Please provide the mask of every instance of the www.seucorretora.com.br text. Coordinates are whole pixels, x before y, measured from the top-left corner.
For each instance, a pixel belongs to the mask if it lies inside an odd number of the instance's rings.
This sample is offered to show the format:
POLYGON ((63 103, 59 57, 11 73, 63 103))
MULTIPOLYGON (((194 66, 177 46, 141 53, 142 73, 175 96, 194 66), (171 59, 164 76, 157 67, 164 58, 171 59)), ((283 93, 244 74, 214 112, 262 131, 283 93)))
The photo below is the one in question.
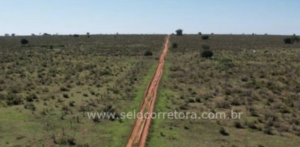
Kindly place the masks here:
POLYGON ((123 112, 119 113, 113 112, 87 112, 86 115, 87 115, 89 119, 241 119, 243 112, 237 112, 233 110, 232 109, 229 113, 223 112, 203 112, 199 113, 195 112, 179 112, 175 111, 171 112, 151 112, 153 113, 146 112, 142 113, 134 110, 133 112, 123 112))

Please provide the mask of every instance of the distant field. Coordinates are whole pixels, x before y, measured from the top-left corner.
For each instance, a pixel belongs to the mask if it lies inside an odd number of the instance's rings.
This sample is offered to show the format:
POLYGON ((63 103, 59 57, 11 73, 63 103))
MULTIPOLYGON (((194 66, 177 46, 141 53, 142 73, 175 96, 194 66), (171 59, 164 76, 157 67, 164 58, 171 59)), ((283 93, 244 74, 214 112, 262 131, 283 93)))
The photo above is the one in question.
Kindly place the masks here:
MULTIPOLYGON (((157 63, 158 58, 162 50, 166 35, 92 35, 88 37, 84 35, 79 37, 69 36, 34 36, 0 37, 0 146, 7 147, 65 146, 88 147, 122 147, 126 145, 135 122, 135 119, 88 119, 86 112, 113 112, 117 115, 121 113, 140 109, 145 91, 153 76, 157 63), (26 38, 30 44, 21 45, 20 39, 26 38), (144 55, 146 51, 151 51, 154 55, 148 56, 144 55)), ((200 35, 191 35, 177 36, 171 35, 170 42, 170 47, 165 60, 164 71, 155 107, 155 112, 194 112, 198 114, 205 112, 213 113, 224 112, 229 115, 231 111, 242 112, 241 119, 200 119, 153 119, 147 141, 147 147, 286 147, 298 147, 300 143, 300 43, 290 44, 284 44, 283 39, 288 36, 254 35, 209 35, 209 40, 202 40, 200 35), (201 57, 202 50, 208 46, 214 55, 209 59, 201 57), (172 43, 178 44, 176 48, 172 43)))
POLYGON ((185 36, 171 36, 171 42, 170 49, 167 56, 163 79, 160 86, 158 100, 156 106, 156 112, 172 112, 175 110, 179 112, 195 112, 199 114, 203 112, 226 112, 228 115, 232 109, 236 112, 242 112, 242 118, 238 120, 226 120, 222 119, 206 120, 185 119, 179 120, 155 119, 151 127, 150 135, 148 141, 148 147, 155 147, 159 146, 170 147, 180 147, 184 146, 195 147, 247 147, 298 147, 300 143, 299 137, 300 135, 300 68, 300 44, 287 45, 283 43, 283 39, 287 36, 273 36, 265 35, 261 36, 241 35, 210 35, 210 40, 202 40, 200 35, 189 35, 185 36), (215 55, 210 59, 201 58, 202 45, 208 45, 215 55), (178 43, 178 48, 172 48, 172 43, 178 43))
POLYGON ((79 147, 100 147, 98 146, 117 147, 122 146, 126 143, 135 120, 92 120, 87 118, 86 112, 125 112, 140 108, 140 103, 143 97, 144 91, 150 81, 157 62, 156 57, 158 57, 161 51, 165 36, 161 35, 103 35, 101 36, 81 36, 77 37, 69 36, 42 36, 20 37, 0 37, 0 44, 0 135, 0 146, 6 147, 33 146, 31 147, 42 146, 48 147, 57 145, 64 146, 75 145, 79 147), (21 46, 20 40, 25 37, 30 44, 21 46), (145 57, 144 52, 148 50, 154 53, 152 57, 145 57))

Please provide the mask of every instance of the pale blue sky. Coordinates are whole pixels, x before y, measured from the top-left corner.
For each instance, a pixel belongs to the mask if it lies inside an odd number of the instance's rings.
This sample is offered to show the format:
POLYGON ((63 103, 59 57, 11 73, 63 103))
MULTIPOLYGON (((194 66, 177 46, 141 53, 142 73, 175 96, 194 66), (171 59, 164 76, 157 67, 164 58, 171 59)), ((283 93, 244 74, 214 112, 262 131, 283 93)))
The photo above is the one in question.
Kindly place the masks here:
POLYGON ((110 33, 147 33, 168 34, 173 32, 179 28, 183 29, 185 33, 195 33, 199 32, 206 33, 227 34, 231 33, 238 34, 244 33, 273 34, 300 34, 300 0, 0 0, 0 35, 7 33, 14 33, 21 35, 29 35, 33 33, 37 34, 46 32, 52 34, 56 33, 63 34, 73 34, 75 33, 84 34, 89 31, 91 34, 110 33))

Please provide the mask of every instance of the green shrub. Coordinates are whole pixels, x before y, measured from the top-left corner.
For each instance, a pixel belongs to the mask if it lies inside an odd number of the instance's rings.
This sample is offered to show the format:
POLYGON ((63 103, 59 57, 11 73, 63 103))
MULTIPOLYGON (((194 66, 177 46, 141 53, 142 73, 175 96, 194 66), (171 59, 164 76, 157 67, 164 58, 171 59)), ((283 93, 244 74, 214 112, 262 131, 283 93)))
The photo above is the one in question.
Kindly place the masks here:
POLYGON ((211 58, 213 56, 213 52, 208 50, 204 51, 201 53, 201 55, 202 57, 207 58, 211 58))
POLYGON ((284 43, 287 44, 293 44, 294 42, 295 41, 291 38, 284 38, 284 43))
POLYGON ((65 92, 68 91, 69 91, 69 89, 65 87, 61 87, 60 90, 61 91, 65 92))
POLYGON ((7 97, 7 105, 11 106, 14 105, 18 105, 23 104, 23 100, 22 97, 18 96, 14 94, 8 94, 7 97))
POLYGON ((69 95, 67 94, 63 94, 64 99, 65 98, 69 98, 69 95))
POLYGON ((26 97, 26 101, 31 102, 32 102, 37 99, 37 96, 35 94, 31 94, 27 96, 26 97))
POLYGON ((29 41, 25 39, 21 39, 21 44, 24 45, 28 44, 29 42, 29 41))
POLYGON ((15 93, 15 94, 20 92, 21 90, 21 88, 17 86, 13 86, 15 87, 11 87, 10 90, 11 93, 15 93))
POLYGON ((266 126, 264 129, 264 133, 268 135, 274 135, 273 130, 270 126, 266 126))
POLYGON ((235 123, 234 121, 234 126, 239 129, 240 129, 244 128, 242 124, 240 123, 242 122, 237 121, 235 123))
POLYGON ((182 29, 178 29, 177 31, 176 29, 176 35, 178 36, 182 36, 183 30, 182 29))
POLYGON ((209 36, 207 35, 203 35, 202 38, 202 40, 208 40, 209 38, 209 36))
POLYGON ((225 130, 226 129, 222 127, 219 131, 223 136, 229 136, 229 133, 225 130))
POLYGON ((292 44, 296 43, 294 42, 299 43, 300 39, 294 34, 294 36, 290 37, 284 38, 284 43, 287 44, 292 44))
POLYGON ((177 48, 178 46, 178 44, 177 43, 173 43, 172 46, 172 48, 177 48))
POLYGON ((25 109, 29 109, 30 110, 35 111, 36 109, 35 105, 32 103, 26 103, 24 106, 25 109))
POLYGON ((145 51, 144 56, 152 56, 154 54, 152 52, 148 50, 149 51, 145 51))

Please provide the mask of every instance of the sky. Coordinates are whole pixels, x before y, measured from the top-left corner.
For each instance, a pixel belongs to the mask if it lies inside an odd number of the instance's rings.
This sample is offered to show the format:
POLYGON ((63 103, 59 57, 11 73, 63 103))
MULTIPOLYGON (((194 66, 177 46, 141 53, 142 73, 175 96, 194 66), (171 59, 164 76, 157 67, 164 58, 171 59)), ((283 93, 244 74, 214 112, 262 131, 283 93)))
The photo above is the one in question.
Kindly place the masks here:
POLYGON ((114 34, 118 32, 120 34, 168 34, 173 33, 178 29, 182 29, 184 33, 191 34, 195 34, 199 32, 205 33, 226 34, 250 34, 254 33, 259 34, 280 34, 284 35, 293 34, 300 34, 300 0, 0 0, 0 35, 15 33, 17 35, 25 35, 45 33, 54 34, 86 34, 88 31, 91 34, 114 34))

